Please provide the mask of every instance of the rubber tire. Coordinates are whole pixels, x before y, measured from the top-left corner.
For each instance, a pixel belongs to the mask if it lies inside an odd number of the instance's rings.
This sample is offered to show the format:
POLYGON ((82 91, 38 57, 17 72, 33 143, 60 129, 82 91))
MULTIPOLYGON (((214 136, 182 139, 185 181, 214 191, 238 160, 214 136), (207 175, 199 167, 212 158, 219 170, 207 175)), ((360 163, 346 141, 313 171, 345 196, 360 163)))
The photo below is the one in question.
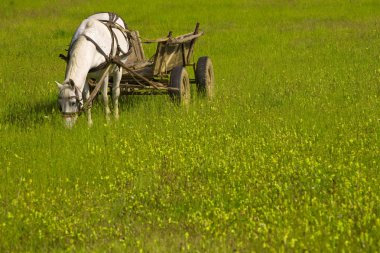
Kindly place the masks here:
POLYGON ((169 89, 169 94, 172 99, 177 103, 181 105, 188 105, 190 102, 190 82, 188 74, 186 70, 183 66, 177 66, 171 71, 169 85, 170 88, 176 88, 179 90, 171 91, 169 89))
POLYGON ((197 62, 195 74, 197 86, 198 93, 211 99, 214 95, 214 73, 213 66, 212 62, 210 58, 206 56, 204 56, 199 58, 197 62))

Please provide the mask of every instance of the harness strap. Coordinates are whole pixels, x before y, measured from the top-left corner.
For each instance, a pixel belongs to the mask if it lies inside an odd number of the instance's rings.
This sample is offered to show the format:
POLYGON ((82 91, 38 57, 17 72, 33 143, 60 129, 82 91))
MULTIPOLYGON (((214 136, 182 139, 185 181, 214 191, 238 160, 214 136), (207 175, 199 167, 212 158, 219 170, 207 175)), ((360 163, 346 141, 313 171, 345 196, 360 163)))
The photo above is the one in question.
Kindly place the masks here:
POLYGON ((90 69, 89 72, 90 73, 97 72, 107 67, 111 62, 107 61, 104 62, 100 64, 96 67, 90 69))
POLYGON ((84 33, 83 35, 86 39, 94 44, 98 52, 99 52, 104 56, 106 61, 103 63, 94 68, 90 69, 89 73, 90 72, 96 72, 105 68, 110 64, 114 55, 124 57, 128 56, 132 53, 132 49, 129 45, 129 48, 127 52, 123 51, 120 46, 118 39, 114 31, 113 32, 113 28, 120 30, 124 37, 130 46, 131 44, 128 35, 117 26, 113 23, 107 22, 103 22, 101 21, 108 29, 110 33, 112 39, 111 50, 109 55, 107 56, 106 54, 100 47, 96 42, 86 35, 84 33), (115 44, 115 40, 116 42, 117 47, 116 48, 116 52, 112 52, 115 44))
MULTIPOLYGON (((84 33, 83 35, 87 40, 94 44, 98 52, 102 54, 104 56, 105 60, 106 61, 102 63, 96 67, 89 70, 91 71, 88 72, 96 72, 103 69, 108 66, 111 62, 111 59, 113 54, 113 50, 115 42, 115 37, 117 41, 117 39, 112 29, 109 25, 105 24, 108 29, 110 32, 112 40, 111 46, 111 50, 109 55, 107 55, 95 41, 86 35, 84 33)), ((118 41, 117 43, 118 47, 119 47, 118 41)))
MULTIPOLYGON (((127 54, 121 49, 118 39, 116 35, 112 29, 111 27, 112 35, 115 40, 116 40, 116 44, 117 46, 115 55, 120 56, 120 53, 122 54, 121 56, 123 56, 127 54)), ((126 40, 129 42, 127 39, 126 40)))
MULTIPOLYGON (((117 40, 115 33, 114 33, 110 24, 111 23, 106 23, 108 24, 104 24, 108 29, 111 35, 112 42, 111 43, 111 47, 110 54, 109 58, 111 58, 113 54, 113 52, 112 52, 114 47, 115 41, 115 37, 116 39, 117 40)), ((118 42, 117 43, 117 45, 119 45, 118 42)))
POLYGON ((98 52, 102 54, 106 60, 106 62, 109 62, 110 57, 109 59, 109 57, 101 48, 93 39, 88 36, 84 34, 82 35, 89 41, 93 43, 96 48, 98 52))
POLYGON ((114 13, 110 12, 108 13, 109 15, 109 21, 115 23, 116 23, 116 22, 119 17, 114 13))

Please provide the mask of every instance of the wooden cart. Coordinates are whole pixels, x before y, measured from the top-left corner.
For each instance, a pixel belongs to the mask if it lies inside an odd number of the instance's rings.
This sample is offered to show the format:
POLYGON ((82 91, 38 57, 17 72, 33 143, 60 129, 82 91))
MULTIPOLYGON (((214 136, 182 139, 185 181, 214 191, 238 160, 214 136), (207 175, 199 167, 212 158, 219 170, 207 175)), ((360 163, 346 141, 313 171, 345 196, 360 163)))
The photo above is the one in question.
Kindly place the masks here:
POLYGON ((206 56, 200 57, 195 65, 193 61, 194 44, 199 37, 203 35, 203 32, 199 31, 199 22, 197 24, 194 32, 176 37, 172 37, 171 31, 168 36, 160 39, 142 42, 138 31, 134 31, 130 32, 132 51, 126 63, 121 66, 124 68, 123 76, 120 85, 122 94, 132 94, 136 95, 149 94, 169 94, 172 99, 182 104, 188 104, 190 101, 190 83, 196 83, 199 94, 212 98, 214 87, 214 77, 213 66, 210 58, 206 56), (142 43, 157 43, 156 53, 148 60, 145 56, 142 43), (189 65, 194 71, 195 79, 190 79, 186 69, 189 65))

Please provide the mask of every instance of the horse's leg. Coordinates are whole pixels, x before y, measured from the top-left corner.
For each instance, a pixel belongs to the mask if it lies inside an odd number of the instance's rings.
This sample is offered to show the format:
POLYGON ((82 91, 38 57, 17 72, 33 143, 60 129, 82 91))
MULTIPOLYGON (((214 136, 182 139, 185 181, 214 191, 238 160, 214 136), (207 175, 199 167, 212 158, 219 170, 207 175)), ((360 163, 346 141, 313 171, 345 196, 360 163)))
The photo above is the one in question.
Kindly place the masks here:
POLYGON ((108 73, 104 79, 102 86, 102 94, 104 106, 104 110, 107 122, 108 121, 110 120, 110 109, 108 103, 108 84, 109 76, 108 73))
POLYGON ((119 119, 119 114, 118 101, 120 94, 120 83, 122 76, 122 68, 119 69, 121 70, 116 71, 116 72, 113 77, 114 80, 112 88, 112 95, 113 105, 114 115, 115 119, 119 119))
MULTIPOLYGON (((87 100, 88 100, 90 95, 89 85, 86 81, 86 83, 83 90, 83 96, 84 102, 85 104, 87 100)), ((91 126, 92 126, 93 123, 91 113, 91 108, 92 104, 91 102, 88 106, 88 110, 87 108, 86 110, 88 125, 91 126)))

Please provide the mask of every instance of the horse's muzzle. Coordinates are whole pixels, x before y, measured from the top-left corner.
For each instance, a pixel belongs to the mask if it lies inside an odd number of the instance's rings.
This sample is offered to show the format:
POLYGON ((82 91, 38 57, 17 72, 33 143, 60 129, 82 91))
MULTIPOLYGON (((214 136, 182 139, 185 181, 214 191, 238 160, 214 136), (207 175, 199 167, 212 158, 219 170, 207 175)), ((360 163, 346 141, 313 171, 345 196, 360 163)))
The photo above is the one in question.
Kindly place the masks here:
POLYGON ((72 128, 74 125, 78 117, 77 113, 62 113, 62 116, 64 120, 65 127, 70 128, 72 128))

